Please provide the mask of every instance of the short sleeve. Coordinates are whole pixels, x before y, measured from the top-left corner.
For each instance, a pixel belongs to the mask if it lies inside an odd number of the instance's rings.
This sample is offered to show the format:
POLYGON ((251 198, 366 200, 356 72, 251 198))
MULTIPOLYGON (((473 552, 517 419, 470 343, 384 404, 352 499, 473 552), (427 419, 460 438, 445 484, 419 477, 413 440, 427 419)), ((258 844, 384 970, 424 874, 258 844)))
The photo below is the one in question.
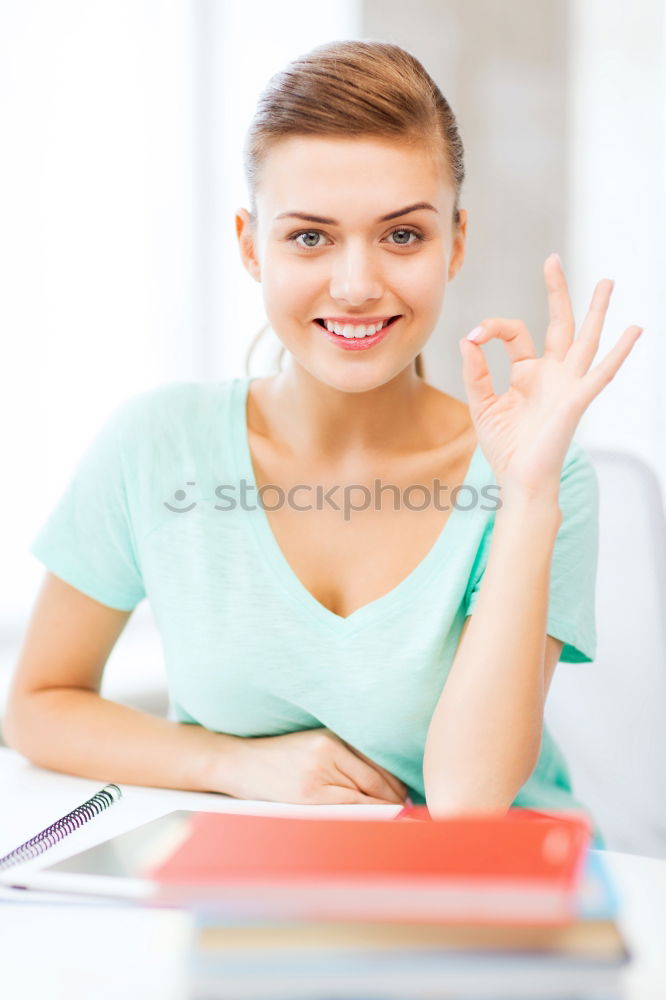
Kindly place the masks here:
MULTIPOLYGON (((598 553, 599 498, 597 475, 585 451, 574 441, 566 455, 560 482, 559 503, 562 514, 562 520, 555 542, 551 564, 547 626, 547 634, 564 642, 560 658, 561 662, 592 662, 596 655, 597 641, 595 615, 595 597, 598 553)), ((487 563, 494 521, 489 523, 482 537, 472 571, 468 593, 466 614, 470 614, 476 602, 487 563)))
POLYGON ((55 575, 99 602, 117 610, 130 611, 146 596, 137 551, 128 499, 128 492, 122 446, 125 428, 130 424, 138 400, 143 397, 143 393, 128 399, 116 409, 85 451, 72 478, 46 521, 30 545, 29 551, 55 575))

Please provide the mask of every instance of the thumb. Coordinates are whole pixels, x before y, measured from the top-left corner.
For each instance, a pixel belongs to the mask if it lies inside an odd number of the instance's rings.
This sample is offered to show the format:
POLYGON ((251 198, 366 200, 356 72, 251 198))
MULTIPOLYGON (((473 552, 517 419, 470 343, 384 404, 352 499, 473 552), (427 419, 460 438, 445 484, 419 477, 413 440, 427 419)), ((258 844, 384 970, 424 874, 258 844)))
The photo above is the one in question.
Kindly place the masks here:
POLYGON ((497 398, 494 392, 492 381, 483 350, 480 345, 464 338, 459 342, 462 356, 462 372, 464 384, 470 406, 472 416, 475 420, 490 406, 495 402, 497 398))

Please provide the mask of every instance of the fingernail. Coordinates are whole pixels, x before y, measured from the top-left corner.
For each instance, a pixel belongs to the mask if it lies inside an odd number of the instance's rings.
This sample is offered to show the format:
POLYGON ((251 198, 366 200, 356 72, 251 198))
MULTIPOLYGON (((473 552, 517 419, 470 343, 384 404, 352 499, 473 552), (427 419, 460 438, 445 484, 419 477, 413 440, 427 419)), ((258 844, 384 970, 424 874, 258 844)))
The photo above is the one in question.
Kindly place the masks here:
POLYGON ((480 337, 483 333, 483 326, 477 326, 467 335, 466 339, 472 341, 476 342, 480 337))
POLYGON ((561 266, 561 260, 559 255, 557 252, 553 252, 550 256, 555 258, 560 266, 561 266))

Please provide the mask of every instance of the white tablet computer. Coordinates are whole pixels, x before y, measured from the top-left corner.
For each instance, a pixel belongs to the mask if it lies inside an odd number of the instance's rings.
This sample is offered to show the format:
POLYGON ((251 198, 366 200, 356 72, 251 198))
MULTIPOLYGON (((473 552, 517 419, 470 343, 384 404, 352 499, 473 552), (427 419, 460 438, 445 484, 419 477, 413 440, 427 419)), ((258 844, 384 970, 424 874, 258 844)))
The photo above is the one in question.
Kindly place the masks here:
POLYGON ((0 882, 8 887, 90 895, 142 901, 154 890, 154 883, 142 876, 148 866, 164 860, 187 836, 188 822, 196 810, 180 809, 144 823, 129 831, 115 835, 100 843, 54 863, 48 863, 48 855, 35 858, 0 871, 0 882))

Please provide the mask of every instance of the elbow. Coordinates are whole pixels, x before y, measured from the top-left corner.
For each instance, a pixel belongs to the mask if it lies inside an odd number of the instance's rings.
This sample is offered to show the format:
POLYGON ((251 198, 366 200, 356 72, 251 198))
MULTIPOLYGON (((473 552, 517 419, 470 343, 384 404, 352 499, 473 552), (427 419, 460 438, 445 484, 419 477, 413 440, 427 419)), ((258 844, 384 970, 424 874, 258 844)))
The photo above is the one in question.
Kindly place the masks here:
POLYGON ((11 749, 17 749, 16 743, 17 731, 21 727, 17 726, 16 711, 12 704, 7 704, 4 711, 0 717, 0 743, 5 746, 11 749))
POLYGON ((501 796, 492 796, 485 794, 476 796, 459 794, 439 789, 434 793, 430 795, 426 792, 426 802, 430 816, 434 819, 448 819, 460 817, 479 816, 505 816, 513 801, 513 797, 501 796))
POLYGON ((6 711, 0 719, 0 744, 8 748, 21 753, 26 756, 23 746, 23 728, 17 721, 14 715, 11 711, 6 711))
POLYGON ((434 818, 452 818, 458 816, 505 815, 511 807, 516 797, 533 772, 538 759, 538 755, 530 763, 528 768, 522 767, 518 774, 499 774, 490 770, 474 779, 470 775, 455 782, 447 781, 441 772, 437 774, 423 772, 426 803, 430 814, 434 818))
POLYGON ((0 742, 10 749, 15 750, 34 762, 30 754, 30 734, 34 731, 35 727, 27 716, 26 712, 30 702, 29 696, 22 695, 21 698, 15 697, 9 699, 3 714, 0 718, 0 742))

